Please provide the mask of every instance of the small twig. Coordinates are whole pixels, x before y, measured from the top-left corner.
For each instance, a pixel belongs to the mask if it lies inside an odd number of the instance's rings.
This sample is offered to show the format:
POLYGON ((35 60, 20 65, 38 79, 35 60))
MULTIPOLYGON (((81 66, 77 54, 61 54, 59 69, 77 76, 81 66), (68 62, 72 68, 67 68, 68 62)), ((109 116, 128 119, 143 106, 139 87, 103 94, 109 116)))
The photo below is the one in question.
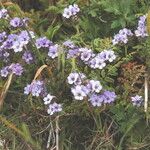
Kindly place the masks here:
POLYGON ((146 72, 145 77, 145 96, 144 107, 144 111, 147 112, 148 104, 148 74, 146 72))
POLYGON ((51 139, 53 139, 52 142, 52 148, 54 146, 55 142, 55 138, 53 126, 51 120, 50 121, 50 128, 51 126, 49 133, 47 144, 47 150, 50 146, 51 139))

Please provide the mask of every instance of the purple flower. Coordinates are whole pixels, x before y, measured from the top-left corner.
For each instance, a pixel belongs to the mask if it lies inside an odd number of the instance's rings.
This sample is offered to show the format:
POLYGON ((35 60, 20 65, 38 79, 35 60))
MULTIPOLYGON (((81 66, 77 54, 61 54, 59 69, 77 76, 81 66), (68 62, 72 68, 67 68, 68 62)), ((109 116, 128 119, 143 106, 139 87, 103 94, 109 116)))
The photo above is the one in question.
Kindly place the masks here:
POLYGON ((114 54, 114 50, 113 52, 110 48, 110 50, 105 50, 98 54, 98 57, 103 60, 106 61, 112 62, 116 59, 116 55, 114 54))
POLYGON ((13 49, 15 53, 20 52, 23 50, 24 43, 17 40, 18 41, 13 42, 13 44, 11 48, 13 49))
POLYGON ((3 67, 0 72, 0 73, 2 77, 7 77, 9 73, 9 69, 8 68, 10 67, 7 66, 5 67, 3 67))
POLYGON ((139 37, 143 38, 148 36, 146 25, 146 17, 148 16, 144 15, 142 16, 141 16, 138 22, 138 26, 136 31, 135 29, 135 34, 138 38, 139 37))
POLYGON ((71 11, 67 8, 65 8, 63 13, 63 17, 67 18, 67 19, 71 17, 72 15, 71 11))
POLYGON ((28 64, 29 64, 33 61, 33 57, 31 53, 27 51, 25 52, 24 53, 22 57, 23 60, 28 64))
POLYGON ((53 115, 55 113, 63 111, 62 110, 62 105, 61 104, 57 104, 55 101, 54 103, 49 105, 47 112, 49 115, 53 115))
POLYGON ((117 96, 116 96, 115 92, 107 91, 106 91, 102 94, 103 102, 107 104, 108 103, 114 102, 117 96))
POLYGON ((68 50, 67 57, 67 58, 71 58, 79 56, 79 49, 75 48, 77 49, 72 49, 68 50))
POLYGON ((10 20, 10 25, 16 28, 16 27, 20 27, 23 26, 23 22, 20 18, 16 17, 10 20))
POLYGON ((46 105, 50 104, 52 100, 55 96, 53 96, 49 94, 47 94, 47 96, 43 98, 44 104, 46 105))
POLYGON ((128 41, 128 37, 134 36, 133 35, 133 33, 131 32, 132 31, 126 28, 125 28, 121 30, 120 30, 118 34, 115 35, 112 41, 113 45, 120 44, 126 44, 128 41))
POLYGON ((131 98, 133 105, 139 107, 142 105, 143 100, 142 96, 137 95, 133 97, 131 97, 131 98))
POLYGON ((47 48, 52 45, 52 42, 45 37, 41 37, 41 38, 36 39, 36 44, 37 48, 47 48))
POLYGON ((49 47, 49 49, 48 56, 54 59, 55 58, 58 56, 58 46, 59 48, 58 44, 56 44, 54 45, 49 47))
POLYGON ((69 84, 73 84, 77 85, 82 83, 82 80, 86 78, 86 76, 82 73, 73 72, 72 74, 71 72, 67 78, 69 84))
POLYGON ((11 34, 9 35, 8 35, 7 39, 4 41, 1 47, 5 49, 13 49, 15 53, 17 52, 21 52, 22 51, 24 46, 26 46, 24 45, 28 43, 22 39, 24 38, 21 38, 21 36, 19 36, 16 34, 11 34))
POLYGON ((93 58, 92 60, 90 60, 89 64, 91 68, 98 69, 103 69, 106 65, 105 61, 103 59, 97 57, 93 58))
POLYGON ((70 84, 75 84, 79 77, 78 73, 74 72, 76 73, 70 73, 68 77, 67 77, 69 85, 70 84))
POLYGON ((68 40, 64 42, 63 45, 67 47, 72 49, 76 47, 75 46, 74 43, 70 40, 68 40))
POLYGON ((4 41, 1 47, 5 49, 12 49, 12 47, 14 43, 18 38, 18 35, 16 34, 10 34, 10 36, 9 34, 6 40, 7 41, 4 41))
POLYGON ((13 64, 15 63, 11 64, 9 67, 9 70, 11 70, 11 72, 18 76, 21 76, 23 72, 23 68, 19 63, 13 64))
POLYGON ((103 98, 100 96, 102 95, 92 94, 89 99, 89 100, 94 107, 96 106, 100 107, 101 106, 103 102, 103 98))
POLYGON ((32 83, 27 85, 24 89, 24 94, 28 95, 29 94, 31 93, 33 96, 39 97, 41 93, 42 94, 44 90, 44 82, 39 80, 34 80, 32 83))
POLYGON ((18 36, 18 41, 24 45, 28 44, 30 40, 30 39, 29 35, 30 33, 31 37, 32 38, 36 37, 34 36, 34 32, 30 31, 29 30, 29 34, 28 33, 27 31, 21 31, 19 35, 18 36))
POLYGON ((0 11, 0 19, 5 18, 3 19, 7 19, 9 17, 8 12, 6 9, 2 8, 0 11))
POLYGON ((91 79, 87 85, 87 87, 92 91, 90 92, 94 92, 99 93, 102 89, 102 84, 101 86, 100 81, 92 80, 91 79))
POLYGON ((69 18, 72 16, 76 15, 80 10, 77 4, 73 4, 75 5, 70 5, 66 8, 64 9, 63 16, 64 17, 68 19, 69 18))
POLYGON ((85 91, 85 86, 81 85, 79 85, 75 86, 75 87, 71 89, 72 94, 73 94, 75 99, 78 100, 83 100, 85 96, 86 98, 87 94, 85 91))
POLYGON ((92 50, 90 49, 84 48, 80 48, 79 50, 81 53, 81 57, 80 57, 82 61, 85 61, 86 62, 90 60, 90 59, 93 55, 92 50))

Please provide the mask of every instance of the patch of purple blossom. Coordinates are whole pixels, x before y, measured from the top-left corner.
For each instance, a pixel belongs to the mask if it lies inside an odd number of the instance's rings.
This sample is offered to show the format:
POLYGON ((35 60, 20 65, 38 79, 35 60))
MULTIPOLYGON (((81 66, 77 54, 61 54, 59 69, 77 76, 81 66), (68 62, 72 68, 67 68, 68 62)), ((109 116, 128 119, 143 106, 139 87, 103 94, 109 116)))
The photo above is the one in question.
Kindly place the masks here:
POLYGON ((103 96, 102 94, 103 100, 103 101, 105 104, 109 103, 107 104, 114 102, 117 96, 116 96, 115 92, 108 91, 104 91, 103 96))
POLYGON ((52 45, 52 41, 48 40, 46 37, 43 37, 36 39, 36 43, 35 43, 38 49, 41 48, 47 48, 51 46, 52 45))
MULTIPOLYGON (((23 48, 29 43, 30 39, 30 38, 27 31, 22 31, 18 34, 12 34, 8 35, 5 41, 4 40, 0 48, 5 50, 5 51, 9 49, 13 49, 15 53, 23 51, 23 48)), ((29 35, 30 34, 33 39, 34 37, 34 33, 31 31, 29 31, 29 35)))
POLYGON ((126 28, 123 29, 121 29, 118 34, 115 35, 112 41, 113 45, 120 44, 126 44, 128 42, 128 38, 134 35, 132 34, 134 33, 130 32, 132 31, 126 28))
POLYGON ((143 100, 142 96, 137 95, 133 97, 131 97, 131 99, 133 106, 135 106, 140 107, 142 104, 143 100))
POLYGON ((63 45, 67 47, 67 48, 71 48, 72 49, 76 47, 72 41, 70 40, 68 40, 64 42, 63 45))
POLYGON ((61 104, 57 104, 56 102, 51 103, 51 101, 54 100, 52 99, 56 97, 51 95, 52 94, 47 94, 43 99, 45 105, 48 105, 47 113, 50 115, 54 115, 52 114, 62 111, 62 105, 61 104))
POLYGON ((75 87, 71 88, 71 91, 74 96, 75 99, 78 100, 82 100, 87 96, 87 92, 85 88, 87 88, 83 85, 76 85, 75 87))
POLYGON ((116 97, 117 97, 115 93, 110 91, 105 91, 101 94, 92 94, 89 98, 89 100, 93 106, 98 106, 98 107, 102 105, 103 104, 109 104, 115 101, 116 97))
POLYGON ((8 68, 10 67, 7 66, 5 67, 3 67, 0 72, 0 73, 2 77, 7 77, 9 73, 9 69, 8 68))
POLYGON ((22 19, 18 17, 14 17, 14 18, 10 20, 10 25, 15 28, 17 27, 21 27, 25 25, 27 25, 28 18, 22 19))
POLYGON ((135 30, 135 34, 138 38, 139 37, 143 38, 148 36, 146 25, 146 17, 148 16, 144 15, 139 18, 137 30, 135 30))
POLYGON ((24 53, 22 57, 23 60, 28 64, 32 63, 33 62, 33 58, 32 54, 28 51, 24 52, 24 53))
POLYGON ((94 93, 92 92, 98 93, 102 90, 102 86, 100 82, 101 81, 93 80, 89 80, 88 84, 87 85, 88 89, 90 89, 90 93, 91 92, 94 93))
POLYGON ((33 95, 31 96, 35 96, 38 97, 42 94, 44 93, 44 82, 40 80, 34 80, 32 83, 27 85, 24 89, 24 94, 28 95, 31 94, 33 95))
POLYGON ((47 114, 48 112, 49 115, 53 115, 55 113, 62 111, 62 105, 61 104, 57 104, 56 102, 53 103, 48 106, 47 114))
POLYGON ((91 68, 96 69, 103 69, 106 65, 105 61, 102 59, 98 57, 94 57, 94 58, 90 60, 89 65, 91 68))
POLYGON ((78 85, 82 83, 82 80, 86 78, 86 76, 82 73, 72 72, 72 74, 71 72, 67 78, 69 84, 71 84, 78 85))
POLYGON ((116 56, 114 52, 114 50, 113 52, 110 48, 109 50, 103 50, 100 54, 99 52, 98 57, 105 61, 113 62, 116 58, 116 56))
POLYGON ((64 9, 63 16, 64 17, 68 19, 69 18, 77 14, 80 10, 80 9, 77 4, 72 4, 74 5, 69 5, 68 7, 64 9))
POLYGON ((52 58, 53 59, 57 57, 58 57, 59 47, 59 45, 57 44, 54 45, 49 47, 49 49, 48 56, 52 58))
POLYGON ((21 43, 24 45, 27 45, 29 43, 30 39, 30 37, 31 35, 31 39, 32 38, 36 37, 34 36, 34 32, 33 31, 29 31, 29 33, 28 32, 23 30, 23 32, 22 30, 18 36, 18 39, 20 42, 21 43), (30 35, 29 37, 29 35, 30 33, 30 35))
POLYGON ((11 65, 4 67, 1 69, 0 73, 2 77, 7 77, 8 75, 8 74, 12 73, 18 76, 21 76, 23 72, 23 67, 18 63, 12 63, 11 65))
POLYGON ((102 96, 97 94, 92 94, 89 99, 90 103, 91 101, 92 106, 96 107, 95 106, 99 107, 102 106, 103 100, 102 96))
POLYGON ((91 49, 85 48, 79 48, 80 55, 80 59, 85 62, 89 61, 91 57, 95 56, 94 55, 91 49))
POLYGON ((79 56, 80 54, 79 49, 77 48, 73 49, 69 49, 67 53, 67 58, 69 59, 70 58, 74 58, 79 56))

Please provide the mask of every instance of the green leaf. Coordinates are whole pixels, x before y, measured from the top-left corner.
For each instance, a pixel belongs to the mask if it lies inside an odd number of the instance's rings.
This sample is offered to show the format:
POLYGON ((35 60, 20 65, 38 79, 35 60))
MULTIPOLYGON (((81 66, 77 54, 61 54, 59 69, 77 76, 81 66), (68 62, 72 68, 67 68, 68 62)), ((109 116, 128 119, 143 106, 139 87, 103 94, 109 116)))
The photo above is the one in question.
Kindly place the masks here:
POLYGON ((46 36, 50 39, 52 40, 55 35, 58 31, 60 29, 61 25, 58 25, 54 27, 52 26, 51 26, 47 29, 46 36))
POLYGON ((110 78, 111 77, 107 77, 106 76, 105 81, 109 83, 114 83, 114 79, 110 78))
POLYGON ((119 20, 116 20, 112 22, 111 27, 113 29, 119 27, 120 27, 120 23, 119 20))

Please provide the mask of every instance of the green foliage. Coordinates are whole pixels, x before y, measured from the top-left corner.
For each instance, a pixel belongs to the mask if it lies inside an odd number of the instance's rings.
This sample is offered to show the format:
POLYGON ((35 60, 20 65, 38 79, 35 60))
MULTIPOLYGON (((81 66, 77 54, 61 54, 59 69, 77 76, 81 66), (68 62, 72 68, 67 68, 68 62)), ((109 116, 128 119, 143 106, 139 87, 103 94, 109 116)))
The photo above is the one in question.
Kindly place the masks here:
POLYGON ((111 28, 119 28, 117 27, 121 28, 122 26, 122 28, 126 27, 130 25, 130 26, 134 24, 136 17, 135 19, 135 14, 137 7, 137 2, 134 0, 125 0, 127 1, 121 0, 102 0, 101 3, 104 8, 105 11, 109 13, 114 15, 113 20, 111 26, 111 28))

